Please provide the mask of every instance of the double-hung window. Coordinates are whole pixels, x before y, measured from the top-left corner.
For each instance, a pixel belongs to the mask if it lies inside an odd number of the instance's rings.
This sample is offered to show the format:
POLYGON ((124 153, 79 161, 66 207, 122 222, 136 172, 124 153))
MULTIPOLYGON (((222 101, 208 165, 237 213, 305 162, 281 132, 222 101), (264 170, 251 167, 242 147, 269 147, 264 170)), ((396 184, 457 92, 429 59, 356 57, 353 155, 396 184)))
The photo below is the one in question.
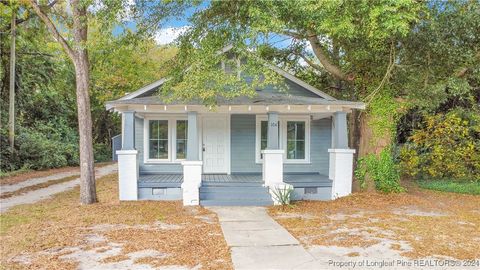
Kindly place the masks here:
MULTIPOLYGON (((309 163, 310 161, 309 151, 310 147, 310 121, 308 116, 303 117, 293 116, 281 116, 279 122, 279 148, 285 150, 284 159, 284 163, 309 163)), ((268 137, 268 120, 266 116, 257 116, 256 127, 256 162, 260 164, 263 160, 263 156, 260 151, 267 149, 268 137)))
POLYGON ((188 124, 187 120, 176 120, 176 150, 176 160, 181 160, 186 159, 187 147, 187 138, 188 124))
POLYGON ((186 119, 182 119, 182 117, 171 117, 162 119, 148 118, 144 118, 144 159, 146 163, 173 162, 177 162, 186 159, 187 145, 187 137, 188 123, 186 119))
POLYGON ((168 124, 168 120, 149 120, 149 140, 148 151, 149 155, 148 158, 154 160, 169 160, 169 149, 168 145, 169 139, 168 124))
POLYGON ((306 121, 287 121, 286 123, 287 129, 286 144, 286 160, 305 160, 306 144, 306 121))

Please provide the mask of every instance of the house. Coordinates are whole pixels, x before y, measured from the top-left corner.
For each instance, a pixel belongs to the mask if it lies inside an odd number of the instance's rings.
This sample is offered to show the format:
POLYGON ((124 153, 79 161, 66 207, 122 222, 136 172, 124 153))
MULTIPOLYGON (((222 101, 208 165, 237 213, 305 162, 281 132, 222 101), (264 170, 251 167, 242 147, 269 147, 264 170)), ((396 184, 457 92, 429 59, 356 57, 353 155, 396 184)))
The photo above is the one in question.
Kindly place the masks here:
POLYGON ((279 193, 288 189, 293 189, 292 200, 330 200, 350 194, 352 185, 352 163, 354 150, 348 148, 347 114, 355 109, 364 109, 364 103, 339 100, 332 97, 279 68, 272 66, 273 70, 282 76, 288 89, 285 93, 268 87, 258 90, 255 98, 239 97, 231 100, 219 99, 217 107, 211 108, 195 101, 188 102, 166 103, 156 93, 167 80, 161 79, 121 98, 107 103, 107 108, 122 114, 122 149, 118 151, 119 183, 119 200, 183 200, 184 205, 268 205, 279 202, 279 193))

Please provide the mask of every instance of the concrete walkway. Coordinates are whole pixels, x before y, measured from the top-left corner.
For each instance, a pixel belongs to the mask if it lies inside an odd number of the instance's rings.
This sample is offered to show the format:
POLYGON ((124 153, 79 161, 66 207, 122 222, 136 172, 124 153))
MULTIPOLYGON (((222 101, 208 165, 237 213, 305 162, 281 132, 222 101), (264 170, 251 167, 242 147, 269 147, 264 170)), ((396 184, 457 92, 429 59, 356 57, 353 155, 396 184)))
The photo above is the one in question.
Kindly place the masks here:
POLYGON ((323 269, 319 267, 326 265, 316 260, 313 256, 302 247, 298 241, 290 233, 271 218, 266 212, 265 208, 259 207, 211 207, 209 209, 217 213, 225 239, 232 252, 232 259, 235 269, 253 269, 257 270, 272 269, 323 269))
MULTIPOLYGON (((74 180, 58 184, 56 184, 40 189, 31 191, 18 196, 15 196, 3 199, 0 199, 0 213, 6 211, 10 208, 17 205, 33 203, 49 198, 58 193, 66 191, 71 189, 78 185, 79 185, 79 178, 74 179, 74 180)), ((102 177, 113 173, 117 171, 117 164, 113 164, 96 169, 95 174, 96 178, 102 177)), ((66 177, 64 173, 59 173, 64 176, 56 179, 66 177)), ((52 180, 56 178, 51 179, 53 178, 49 179, 52 180)), ((32 183, 37 182, 33 181, 32 183)))

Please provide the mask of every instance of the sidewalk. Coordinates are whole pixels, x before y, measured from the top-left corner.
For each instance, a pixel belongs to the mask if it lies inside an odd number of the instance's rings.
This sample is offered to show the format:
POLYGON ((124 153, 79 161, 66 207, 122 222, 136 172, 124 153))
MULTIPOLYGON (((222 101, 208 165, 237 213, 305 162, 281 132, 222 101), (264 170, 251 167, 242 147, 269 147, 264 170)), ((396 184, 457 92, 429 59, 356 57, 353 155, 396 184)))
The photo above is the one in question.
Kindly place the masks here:
POLYGON ((245 269, 255 269, 259 270, 270 269, 320 269, 320 263, 308 252, 299 243, 290 233, 271 218, 262 207, 212 207, 208 209, 217 213, 226 242, 231 249, 233 263, 236 270, 245 269))

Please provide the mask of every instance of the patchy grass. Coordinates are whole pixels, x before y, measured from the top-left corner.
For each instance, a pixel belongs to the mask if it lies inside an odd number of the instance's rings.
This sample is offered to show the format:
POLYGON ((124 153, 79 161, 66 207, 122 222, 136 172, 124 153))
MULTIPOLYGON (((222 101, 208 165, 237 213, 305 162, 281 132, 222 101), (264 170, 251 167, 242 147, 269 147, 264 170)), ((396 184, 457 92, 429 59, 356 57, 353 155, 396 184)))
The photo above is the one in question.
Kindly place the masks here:
POLYGON ((130 264, 127 268, 135 268, 135 264, 145 264, 155 267, 162 265, 179 265, 190 267, 201 265, 203 269, 231 269, 232 265, 229 252, 216 216, 202 207, 186 208, 179 202, 142 201, 130 202, 118 202, 117 175, 110 175, 97 180, 98 203, 92 205, 82 206, 78 204, 79 192, 78 188, 71 191, 58 194, 53 198, 39 203, 14 207, 1 215, 0 225, 1 248, 0 252, 1 264, 0 269, 75 269, 82 264, 87 269, 92 262, 98 265, 115 263, 130 264), (139 251, 146 254, 138 255, 139 251))
POLYGON ((79 175, 75 175, 66 177, 60 179, 52 180, 42 183, 30 186, 28 186, 12 192, 6 192, 1 195, 0 194, 0 199, 10 198, 9 197, 22 195, 24 193, 44 188, 48 187, 52 185, 58 184, 66 182, 71 181, 79 177, 79 175))
POLYGON ((467 194, 480 195, 480 182, 476 182, 462 181, 463 182, 448 180, 426 180, 424 181, 418 181, 418 185, 422 188, 432 190, 436 190, 438 191, 449 192, 467 194))
MULTIPOLYGON (((16 171, 8 172, 0 172, 0 185, 10 185, 18 183, 34 178, 44 177, 59 173, 68 172, 72 171, 73 172, 79 172, 79 167, 63 167, 59 168, 44 170, 38 170, 38 171, 26 169, 24 168, 16 171)), ((95 164, 95 168, 103 167, 114 163, 112 162, 103 162, 95 164)))
POLYGON ((409 193, 395 194, 357 193, 350 196, 327 202, 315 201, 306 201, 295 203, 293 208, 272 207, 268 210, 274 218, 307 246, 332 246, 353 248, 360 247, 364 249, 380 243, 392 243, 389 250, 395 250, 402 256, 413 258, 422 258, 432 256, 446 256, 458 259, 480 259, 480 250, 477 245, 480 241, 480 196, 439 192, 409 188, 409 193))

